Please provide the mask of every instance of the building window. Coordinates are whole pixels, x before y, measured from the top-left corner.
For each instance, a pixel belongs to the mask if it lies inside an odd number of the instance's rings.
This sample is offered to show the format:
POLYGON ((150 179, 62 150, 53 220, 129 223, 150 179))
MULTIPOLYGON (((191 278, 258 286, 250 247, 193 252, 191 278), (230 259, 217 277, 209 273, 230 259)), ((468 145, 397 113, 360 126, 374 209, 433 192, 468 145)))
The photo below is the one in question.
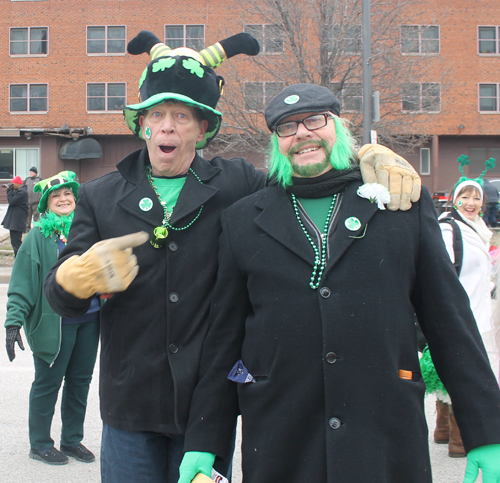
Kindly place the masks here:
POLYGON ((181 47, 186 47, 200 52, 204 47, 205 42, 204 33, 204 25, 169 25, 165 27, 165 44, 169 47, 173 49, 181 47))
POLYGON ((439 26, 401 25, 401 52, 408 54, 422 54, 439 53, 439 26))
POLYGON ((430 149, 428 148, 421 148, 420 151, 420 174, 423 175, 430 175, 430 149))
POLYGON ((499 112, 499 89, 500 85, 496 83, 494 84, 479 84, 479 112, 499 112))
MULTIPOLYGON (((498 161, 500 158, 500 148, 487 148, 482 147, 478 148, 469 148, 469 176, 473 174, 477 175, 483 172, 485 168, 485 161, 490 158, 494 158, 498 161)), ((497 163, 496 166, 488 171, 489 174, 500 174, 500 163, 497 163)))
POLYGON ((338 97, 341 104, 341 112, 362 112, 363 108, 363 88, 361 83, 344 83, 343 85, 340 83, 331 83, 331 91, 338 97))
POLYGON ((478 54, 500 54, 500 26, 483 26, 478 28, 478 54))
POLYGON ((48 112, 48 84, 14 84, 10 86, 10 113, 29 112, 48 112))
POLYGON ((246 82, 244 90, 245 102, 246 111, 256 111, 260 112, 264 110, 270 100, 283 90, 285 84, 281 82, 246 82))
POLYGON ((87 54, 125 54, 126 30, 124 26, 94 26, 90 27, 87 27, 87 54))
POLYGON ((119 111, 123 110, 126 104, 126 83, 89 83, 87 86, 87 111, 97 111, 101 112, 112 111, 119 111))
POLYGON ((403 85, 402 96, 402 110, 408 112, 440 112, 440 83, 407 83, 403 85))
POLYGON ((254 36, 257 40, 259 44, 261 52, 266 53, 279 53, 284 51, 283 34, 282 28, 280 26, 272 24, 266 24, 262 25, 245 25, 244 31, 254 36))
POLYGON ((350 54, 359 54, 362 50, 362 43, 361 26, 353 26, 345 28, 339 25, 333 25, 331 36, 330 35, 328 50, 332 52, 339 49, 345 53, 350 54))
POLYGON ((48 49, 48 28, 44 27, 30 27, 26 28, 10 28, 10 55, 47 55, 48 49))
POLYGON ((6 180, 10 180, 15 176, 19 175, 24 180, 29 174, 29 168, 33 166, 39 166, 39 152, 38 148, 30 148, 26 149, 22 148, 11 149, 2 148, 0 151, 0 179, 6 180))

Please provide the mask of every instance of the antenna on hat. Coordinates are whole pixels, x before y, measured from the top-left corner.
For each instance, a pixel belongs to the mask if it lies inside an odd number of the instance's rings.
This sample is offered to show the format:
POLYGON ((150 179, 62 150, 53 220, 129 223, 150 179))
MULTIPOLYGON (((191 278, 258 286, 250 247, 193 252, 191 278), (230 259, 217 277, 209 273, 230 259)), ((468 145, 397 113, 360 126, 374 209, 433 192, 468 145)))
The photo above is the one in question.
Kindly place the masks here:
POLYGON ((260 50, 258 42, 253 36, 247 33, 239 33, 220 41, 198 52, 192 49, 181 47, 173 50, 161 41, 154 33, 144 30, 131 40, 127 47, 127 51, 133 55, 139 55, 143 53, 149 53, 152 61, 160 57, 165 57, 178 55, 182 55, 194 58, 204 65, 213 68, 217 67, 226 60, 238 54, 244 54, 254 56, 258 54, 260 50))

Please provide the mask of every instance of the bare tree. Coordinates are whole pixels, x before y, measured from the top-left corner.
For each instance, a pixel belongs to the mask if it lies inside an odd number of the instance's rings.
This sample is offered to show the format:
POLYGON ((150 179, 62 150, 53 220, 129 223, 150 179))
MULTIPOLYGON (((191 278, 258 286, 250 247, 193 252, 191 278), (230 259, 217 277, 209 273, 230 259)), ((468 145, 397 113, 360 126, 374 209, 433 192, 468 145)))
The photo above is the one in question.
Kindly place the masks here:
MULTIPOLYGON (((314 83, 328 87, 341 99, 343 115, 351 121, 353 134, 360 139, 362 131, 362 50, 361 25, 362 9, 361 0, 238 0, 245 30, 258 38, 262 53, 252 59, 253 66, 243 74, 237 62, 228 65, 228 85, 220 107, 224 114, 223 128, 214 147, 219 152, 245 152, 249 150, 264 152, 268 143, 269 133, 264 123, 263 114, 267 102, 285 86, 296 83, 314 83)), ((406 10, 413 0, 374 0, 371 5, 373 91, 379 91, 382 106, 381 119, 375 126, 384 143, 400 149, 414 147, 428 141, 429 136, 416 134, 408 135, 408 123, 414 124, 423 117, 402 113, 402 99, 406 89, 408 106, 415 110, 410 100, 425 98, 426 92, 415 93, 410 90, 418 84, 412 82, 415 71, 421 74, 425 66, 420 61, 421 57, 401 54, 401 26, 406 10)), ((416 110, 428 111, 434 106, 425 104, 416 110)), ((428 83, 428 89, 432 92, 432 85, 428 83)), ((410 47, 412 39, 410 30, 410 47)))

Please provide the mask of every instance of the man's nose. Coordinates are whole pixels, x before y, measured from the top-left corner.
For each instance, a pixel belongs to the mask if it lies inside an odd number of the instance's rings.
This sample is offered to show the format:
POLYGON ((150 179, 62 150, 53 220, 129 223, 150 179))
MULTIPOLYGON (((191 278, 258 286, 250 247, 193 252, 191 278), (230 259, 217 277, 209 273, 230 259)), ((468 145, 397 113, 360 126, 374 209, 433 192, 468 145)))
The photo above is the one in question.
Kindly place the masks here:
POLYGON ((297 138, 307 137, 311 135, 311 131, 308 130, 305 126, 303 122, 299 123, 298 123, 296 135, 297 138))
POLYGON ((170 132, 174 130, 175 125, 173 117, 169 114, 166 114, 163 119, 161 127, 162 131, 166 132, 170 132))

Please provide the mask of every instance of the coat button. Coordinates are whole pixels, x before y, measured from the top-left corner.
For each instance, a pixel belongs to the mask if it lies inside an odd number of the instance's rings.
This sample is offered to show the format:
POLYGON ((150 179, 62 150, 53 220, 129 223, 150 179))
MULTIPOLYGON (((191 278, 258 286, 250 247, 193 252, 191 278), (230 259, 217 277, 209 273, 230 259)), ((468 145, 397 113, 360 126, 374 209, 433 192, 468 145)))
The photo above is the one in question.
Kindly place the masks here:
POLYGON ((170 344, 169 347, 169 351, 174 354, 178 352, 179 349, 178 348, 175 344, 170 344))
POLYGON ((337 358, 336 354, 334 352, 330 352, 326 354, 326 361, 331 364, 332 364, 336 362, 337 358))
POLYGON ((169 300, 174 303, 178 302, 179 298, 179 295, 177 293, 173 292, 169 295, 169 300))
POLYGON ((171 241, 168 245, 169 250, 173 252, 177 251, 178 247, 178 244, 175 242, 171 241))
POLYGON ((331 292, 329 288, 327 287, 322 287, 320 290, 320 295, 324 298, 328 298, 331 294, 331 292))
POLYGON ((332 429, 336 430, 337 429, 341 426, 341 422, 338 418, 334 417, 329 420, 329 425, 332 429))

